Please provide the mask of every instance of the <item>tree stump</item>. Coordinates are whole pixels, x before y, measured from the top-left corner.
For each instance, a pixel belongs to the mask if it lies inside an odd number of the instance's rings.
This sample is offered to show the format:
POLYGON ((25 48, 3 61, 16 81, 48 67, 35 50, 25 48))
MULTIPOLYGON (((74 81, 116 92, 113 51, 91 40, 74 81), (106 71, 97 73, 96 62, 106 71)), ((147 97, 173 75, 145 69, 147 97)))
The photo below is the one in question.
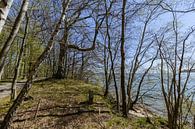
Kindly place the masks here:
POLYGON ((94 95, 93 91, 89 90, 88 97, 88 103, 89 105, 93 104, 94 95))

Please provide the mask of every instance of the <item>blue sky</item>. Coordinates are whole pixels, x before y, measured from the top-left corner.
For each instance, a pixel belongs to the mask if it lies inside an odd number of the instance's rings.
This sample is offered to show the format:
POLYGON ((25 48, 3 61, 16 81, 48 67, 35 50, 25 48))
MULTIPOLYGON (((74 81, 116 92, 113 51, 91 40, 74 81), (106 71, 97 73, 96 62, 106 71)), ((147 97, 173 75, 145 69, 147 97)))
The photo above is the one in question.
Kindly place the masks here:
POLYGON ((192 12, 188 13, 183 14, 182 18, 181 16, 181 21, 184 25, 184 26, 188 28, 195 25, 195 12, 192 12))

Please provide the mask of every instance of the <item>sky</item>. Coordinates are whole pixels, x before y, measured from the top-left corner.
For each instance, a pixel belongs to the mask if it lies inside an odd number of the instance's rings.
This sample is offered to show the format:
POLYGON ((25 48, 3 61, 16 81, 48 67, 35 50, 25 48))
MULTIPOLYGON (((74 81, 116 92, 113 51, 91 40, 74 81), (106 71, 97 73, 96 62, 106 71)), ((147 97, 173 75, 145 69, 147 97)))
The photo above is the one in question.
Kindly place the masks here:
POLYGON ((184 26, 188 28, 192 26, 195 26, 195 12, 191 12, 189 13, 183 14, 182 18, 181 16, 181 21, 184 25, 184 26))

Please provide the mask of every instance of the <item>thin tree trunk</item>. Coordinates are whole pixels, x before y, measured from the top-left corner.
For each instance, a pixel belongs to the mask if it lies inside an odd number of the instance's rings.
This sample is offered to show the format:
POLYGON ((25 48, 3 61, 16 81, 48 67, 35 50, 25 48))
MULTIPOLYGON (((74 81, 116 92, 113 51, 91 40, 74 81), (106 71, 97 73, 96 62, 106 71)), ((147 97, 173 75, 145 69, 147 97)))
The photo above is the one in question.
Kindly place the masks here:
POLYGON ((25 16, 27 16, 26 21, 25 31, 21 46, 20 52, 18 58, 14 72, 14 77, 12 82, 11 91, 11 101, 15 100, 16 96, 16 80, 17 82, 20 66, 21 60, 23 56, 23 52, 25 47, 26 41, 28 30, 28 25, 29 19, 27 15, 25 16))
POLYGON ((74 70, 75 72, 75 65, 76 61, 75 63, 76 58, 76 54, 77 53, 73 52, 73 58, 72 62, 73 60, 72 65, 72 76, 71 74, 72 77, 70 78, 74 79, 75 77, 74 72, 75 74, 74 70))
POLYGON ((13 2, 13 0, 1 0, 0 3, 0 34, 2 30, 4 25, 5 25, 5 22, 7 18, 9 12, 12 4, 13 2))
POLYGON ((105 89, 104 96, 106 97, 108 95, 109 91, 109 85, 108 72, 108 59, 109 57, 107 55, 107 47, 106 49, 107 45, 106 47, 106 42, 105 40, 104 49, 104 69, 105 83, 105 89))
POLYGON ((29 2, 29 0, 23 0, 23 2, 19 13, 12 28, 11 32, 4 45, 0 53, 0 79, 3 73, 3 70, 5 63, 6 58, 10 48, 19 30, 21 23, 25 16, 26 12, 28 8, 29 2))
MULTIPOLYGON (((80 74, 79 72, 79 77, 77 77, 81 80, 84 79, 84 71, 85 59, 84 52, 81 52, 81 66, 79 70, 80 74)), ((83 47, 83 42, 81 42, 81 47, 83 47)))
POLYGON ((68 59, 67 64, 67 68, 66 73, 67 71, 66 76, 67 77, 69 78, 70 74, 70 64, 71 66, 70 62, 71 62, 70 54, 71 53, 67 52, 67 61, 68 59))
POLYGON ((52 72, 54 78, 55 76, 55 66, 56 62, 54 61, 56 61, 55 56, 55 47, 53 47, 52 52, 52 56, 53 56, 52 60, 53 68, 52 66, 52 71, 53 73, 52 72))
POLYGON ((24 58, 23 63, 23 70, 21 71, 22 79, 25 79, 26 77, 26 66, 27 62, 26 59, 26 55, 27 49, 26 51, 26 46, 24 46, 24 50, 23 57, 24 58))
POLYGON ((122 25, 121 32, 122 30, 121 37, 121 85, 122 101, 122 112, 124 117, 127 117, 126 98, 125 83, 125 48, 124 50, 125 44, 125 14, 126 0, 123 0, 122 11, 122 25))
POLYGON ((68 74, 67 73, 68 69, 67 71, 68 61, 68 52, 67 54, 68 51, 66 49, 65 57, 65 61, 64 74, 65 78, 67 78, 68 74))
MULTIPOLYGON (((109 28, 109 17, 108 13, 109 13, 107 8, 107 4, 105 0, 106 14, 107 14, 106 17, 106 31, 108 39, 108 52, 110 57, 111 67, 111 73, 113 77, 115 92, 116 97, 117 111, 119 111, 120 107, 119 103, 119 99, 118 88, 116 78, 114 67, 114 61, 116 57, 117 51, 118 49, 115 51, 114 58, 113 57, 111 47, 111 40, 109 28)), ((112 2, 110 5, 110 9, 112 6, 112 2)))

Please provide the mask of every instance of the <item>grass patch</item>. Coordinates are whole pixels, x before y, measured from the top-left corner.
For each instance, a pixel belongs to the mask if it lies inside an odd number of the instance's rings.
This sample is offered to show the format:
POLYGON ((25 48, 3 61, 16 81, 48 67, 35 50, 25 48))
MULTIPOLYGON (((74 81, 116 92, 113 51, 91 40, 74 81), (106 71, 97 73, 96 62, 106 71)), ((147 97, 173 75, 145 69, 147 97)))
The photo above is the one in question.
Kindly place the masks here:
POLYGON ((5 114, 8 110, 11 104, 9 101, 10 101, 10 97, 6 97, 2 99, 0 99, 0 115, 5 114))
POLYGON ((167 129, 167 122, 164 118, 156 116, 157 117, 149 118, 149 119, 145 117, 135 119, 134 121, 133 119, 133 123, 132 126, 133 124, 133 129, 141 129, 139 128, 143 129, 141 128, 146 129, 160 129, 158 128, 163 129, 167 129))
MULTIPOLYGON (((34 98, 28 101, 24 101, 17 111, 16 115, 14 117, 13 121, 12 128, 34 128, 32 129, 41 128, 55 128, 59 129, 64 128, 72 128, 95 129, 134 129, 142 127, 147 128, 151 127, 151 124, 146 123, 145 119, 143 118, 128 119, 124 118, 112 113, 112 105, 109 100, 104 98, 102 89, 100 86, 96 86, 91 84, 87 84, 81 81, 75 80, 50 80, 46 81, 34 83, 32 88, 28 94, 34 98), (85 103, 88 99, 88 93, 91 89, 94 93, 94 104, 90 105, 85 103)), ((9 108, 11 104, 9 101, 9 97, 5 97, 7 98, 0 99, 0 114, 1 120, 9 108)), ((161 122, 157 123, 160 125, 161 122)))
POLYGON ((108 125, 106 126, 111 127, 115 127, 120 126, 117 128, 125 128, 129 126, 129 120, 125 118, 116 116, 113 117, 105 123, 108 125))

